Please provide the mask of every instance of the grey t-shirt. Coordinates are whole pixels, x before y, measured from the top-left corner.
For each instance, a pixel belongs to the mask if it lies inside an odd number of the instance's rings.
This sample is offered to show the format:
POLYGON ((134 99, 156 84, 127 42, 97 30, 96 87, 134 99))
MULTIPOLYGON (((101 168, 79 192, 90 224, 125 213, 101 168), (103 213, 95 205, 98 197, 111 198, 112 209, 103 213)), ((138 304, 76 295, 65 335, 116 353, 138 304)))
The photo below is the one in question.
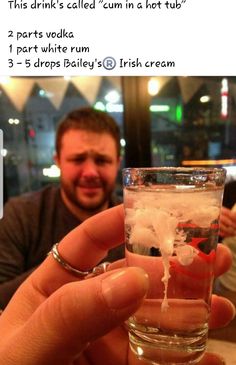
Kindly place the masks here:
MULTIPOLYGON (((4 308, 18 287, 25 279, 45 258, 54 243, 59 242, 64 236, 81 223, 67 208, 62 201, 59 187, 52 186, 48 186, 39 191, 27 193, 18 197, 12 198, 5 204, 3 217, 0 221, 0 308, 4 308)), ((124 245, 111 250, 106 258, 103 259, 106 261, 113 261, 124 257, 124 245)), ((119 202, 111 201, 110 206, 116 205, 119 202)))

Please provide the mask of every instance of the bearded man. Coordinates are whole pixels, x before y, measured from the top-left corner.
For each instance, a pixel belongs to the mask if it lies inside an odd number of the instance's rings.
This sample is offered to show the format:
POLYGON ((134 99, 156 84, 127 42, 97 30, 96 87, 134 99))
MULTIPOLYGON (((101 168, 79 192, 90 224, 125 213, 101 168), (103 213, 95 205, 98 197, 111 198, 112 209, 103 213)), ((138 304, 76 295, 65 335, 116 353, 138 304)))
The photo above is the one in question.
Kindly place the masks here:
MULTIPOLYGON (((10 199, 4 206, 4 215, 0 222, 0 308, 4 308, 18 287, 39 264, 43 261, 53 244, 60 241, 66 234, 88 218, 101 211, 119 204, 120 200, 114 196, 114 192, 117 176, 120 166, 120 133, 119 128, 114 119, 106 113, 90 108, 82 108, 71 112, 59 123, 56 135, 56 152, 54 159, 60 170, 60 186, 50 185, 45 187, 39 191, 27 193, 10 199)), ((110 251, 103 261, 114 261, 124 256, 124 246, 122 245, 110 251)))

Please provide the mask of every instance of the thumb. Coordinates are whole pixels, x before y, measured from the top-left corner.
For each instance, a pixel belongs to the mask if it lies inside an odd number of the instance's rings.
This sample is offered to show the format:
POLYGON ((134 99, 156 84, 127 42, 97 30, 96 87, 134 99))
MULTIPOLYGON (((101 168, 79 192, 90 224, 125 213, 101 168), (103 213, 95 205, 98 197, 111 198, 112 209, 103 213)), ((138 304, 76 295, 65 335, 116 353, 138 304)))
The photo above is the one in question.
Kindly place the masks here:
POLYGON ((40 364, 47 365, 54 363, 59 364, 69 364, 85 347, 89 342, 105 334, 128 318, 138 307, 147 291, 148 287, 148 276, 141 268, 126 268, 110 272, 105 274, 88 280, 66 284, 55 292, 42 304, 38 308, 27 322, 12 339, 14 343, 14 363, 20 363, 19 360, 22 359, 22 349, 28 349, 27 356, 24 356, 24 365, 40 364))

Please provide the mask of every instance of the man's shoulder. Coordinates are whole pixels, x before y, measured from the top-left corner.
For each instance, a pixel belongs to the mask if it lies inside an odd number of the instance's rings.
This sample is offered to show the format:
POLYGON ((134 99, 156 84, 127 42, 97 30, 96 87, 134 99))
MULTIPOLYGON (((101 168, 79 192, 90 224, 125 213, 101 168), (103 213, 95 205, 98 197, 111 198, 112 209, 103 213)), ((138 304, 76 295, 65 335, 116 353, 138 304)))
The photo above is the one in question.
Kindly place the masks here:
POLYGON ((223 200, 223 205, 231 209, 234 204, 236 201, 236 180, 232 180, 225 185, 223 200))
POLYGON ((59 191, 59 187, 49 185, 45 187, 36 191, 32 191, 21 194, 21 195, 9 198, 7 205, 18 205, 16 206, 25 205, 36 205, 43 201, 48 201, 55 198, 57 196, 58 196, 59 191))
POLYGON ((227 184, 226 182, 225 188, 234 189, 236 188, 236 180, 233 180, 229 181, 227 184))
POLYGON ((230 195, 233 194, 231 195, 236 196, 236 180, 232 180, 226 184, 225 187, 225 193, 230 195))

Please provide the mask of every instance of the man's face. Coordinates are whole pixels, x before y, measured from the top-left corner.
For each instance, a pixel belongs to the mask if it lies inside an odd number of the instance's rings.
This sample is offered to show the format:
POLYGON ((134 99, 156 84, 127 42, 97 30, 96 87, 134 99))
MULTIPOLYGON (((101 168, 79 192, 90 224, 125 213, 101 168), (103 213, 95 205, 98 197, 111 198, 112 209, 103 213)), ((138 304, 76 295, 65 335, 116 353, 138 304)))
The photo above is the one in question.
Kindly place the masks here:
POLYGON ((109 199, 114 189, 118 170, 120 165, 120 160, 117 155, 116 142, 110 134, 106 133, 101 134, 83 130, 77 130, 73 129, 68 131, 63 135, 60 154, 55 159, 61 171, 61 179, 62 195, 70 207, 74 208, 78 208, 92 212, 102 209, 109 199))

